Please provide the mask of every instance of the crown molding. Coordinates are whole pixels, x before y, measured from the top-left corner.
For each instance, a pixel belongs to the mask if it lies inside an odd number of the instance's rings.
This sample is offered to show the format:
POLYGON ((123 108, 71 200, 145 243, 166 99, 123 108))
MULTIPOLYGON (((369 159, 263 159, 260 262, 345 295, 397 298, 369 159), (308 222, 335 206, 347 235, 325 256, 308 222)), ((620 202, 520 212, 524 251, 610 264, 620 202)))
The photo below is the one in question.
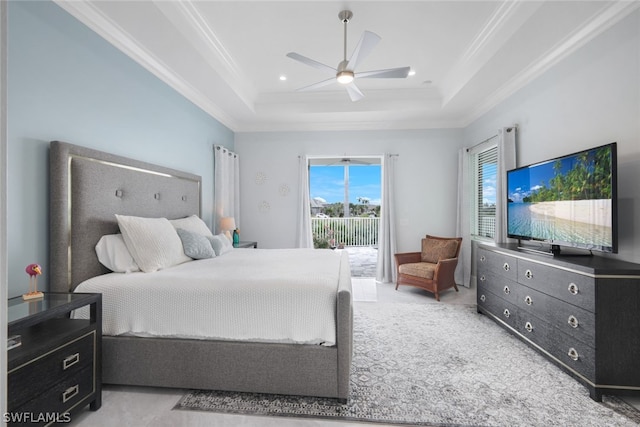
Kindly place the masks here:
POLYGON ((524 71, 515 76, 491 94, 485 98, 484 102, 478 105, 462 120, 463 126, 469 125, 520 89, 527 85, 574 52, 636 10, 640 8, 640 2, 620 1, 605 6, 582 25, 529 65, 524 71))
POLYGON ((255 89, 249 84, 250 80, 242 71, 240 67, 201 12, 195 2, 188 0, 178 1, 154 0, 154 4, 174 26, 189 42, 202 58, 224 81, 227 86, 235 93, 238 98, 250 111, 254 111, 254 104, 256 97, 255 89))
POLYGON ((88 1, 58 0, 52 0, 59 6, 100 36, 161 80, 224 125, 232 130, 237 127, 237 122, 221 108, 215 104, 208 98, 203 96, 185 80, 164 63, 157 58, 150 52, 142 47, 135 39, 122 28, 110 19, 95 5, 88 1))
POLYGON ((443 107, 453 100, 494 55, 529 18, 541 7, 542 3, 517 0, 515 1, 506 1, 501 3, 477 34, 449 72, 442 85, 443 97, 443 107))

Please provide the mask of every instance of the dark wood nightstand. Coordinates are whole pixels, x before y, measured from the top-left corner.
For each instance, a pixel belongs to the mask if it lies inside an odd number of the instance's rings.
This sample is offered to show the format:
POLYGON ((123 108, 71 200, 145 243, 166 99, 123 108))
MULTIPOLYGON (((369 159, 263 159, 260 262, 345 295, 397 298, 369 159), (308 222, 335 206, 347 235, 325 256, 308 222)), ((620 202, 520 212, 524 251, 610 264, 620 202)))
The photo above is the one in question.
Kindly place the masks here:
POLYGON ((26 424, 44 425, 53 422, 69 422, 72 411, 78 410, 89 404, 92 411, 101 407, 101 391, 102 295, 79 293, 45 293, 42 299, 25 301, 20 297, 8 299, 8 336, 20 335, 21 345, 8 351, 8 417, 29 416, 29 420, 16 418, 8 424, 26 424), (70 319, 70 311, 88 306, 89 319, 70 319))
POLYGON ((237 244, 234 244, 234 247, 237 248, 257 248, 258 244, 256 241, 241 241, 237 244))

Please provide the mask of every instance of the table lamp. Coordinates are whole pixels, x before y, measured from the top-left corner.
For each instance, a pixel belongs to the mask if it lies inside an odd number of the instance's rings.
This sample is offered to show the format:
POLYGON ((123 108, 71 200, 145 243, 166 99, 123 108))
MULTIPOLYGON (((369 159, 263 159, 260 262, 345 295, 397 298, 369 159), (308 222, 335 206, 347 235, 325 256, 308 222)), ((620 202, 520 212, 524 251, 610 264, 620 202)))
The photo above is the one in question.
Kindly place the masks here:
POLYGON ((223 217, 220 221, 220 227, 222 231, 224 231, 225 236, 231 241, 232 239, 230 232, 231 230, 235 230, 236 226, 234 217, 223 217))

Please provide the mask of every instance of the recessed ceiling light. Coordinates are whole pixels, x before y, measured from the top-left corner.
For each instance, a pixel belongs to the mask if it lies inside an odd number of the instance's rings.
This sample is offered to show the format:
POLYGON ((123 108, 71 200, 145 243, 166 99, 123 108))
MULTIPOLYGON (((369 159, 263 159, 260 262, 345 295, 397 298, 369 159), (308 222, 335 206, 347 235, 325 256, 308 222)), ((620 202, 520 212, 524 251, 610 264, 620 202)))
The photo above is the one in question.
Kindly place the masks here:
POLYGON ((287 79, 288 78, 284 75, 280 75, 279 80, 282 81, 286 81, 287 79))
POLYGON ((410 76, 414 76, 416 74, 415 70, 411 69, 408 74, 410 76))

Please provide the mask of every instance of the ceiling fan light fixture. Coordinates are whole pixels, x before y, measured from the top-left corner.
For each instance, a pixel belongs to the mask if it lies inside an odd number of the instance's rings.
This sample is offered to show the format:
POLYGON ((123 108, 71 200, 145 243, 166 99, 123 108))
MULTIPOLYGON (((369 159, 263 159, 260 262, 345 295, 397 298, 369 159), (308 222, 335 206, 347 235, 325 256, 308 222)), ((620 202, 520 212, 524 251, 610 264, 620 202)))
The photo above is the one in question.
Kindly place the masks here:
POLYGON ((336 77, 338 82, 345 85, 351 83, 354 79, 354 75, 353 71, 345 70, 338 72, 336 77))

